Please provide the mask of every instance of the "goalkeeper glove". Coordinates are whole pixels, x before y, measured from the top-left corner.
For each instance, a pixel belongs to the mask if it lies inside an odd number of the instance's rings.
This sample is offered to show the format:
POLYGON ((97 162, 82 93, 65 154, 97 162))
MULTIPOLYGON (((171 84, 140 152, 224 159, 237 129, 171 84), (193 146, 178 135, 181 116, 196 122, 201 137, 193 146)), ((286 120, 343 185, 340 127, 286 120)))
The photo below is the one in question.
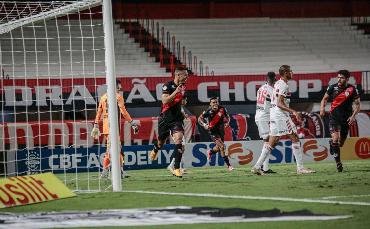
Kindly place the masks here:
POLYGON ((96 139, 101 135, 97 124, 94 124, 94 126, 91 133, 91 136, 96 139))
POLYGON ((139 132, 138 124, 136 120, 132 120, 130 123, 131 126, 135 135, 136 134, 139 132))

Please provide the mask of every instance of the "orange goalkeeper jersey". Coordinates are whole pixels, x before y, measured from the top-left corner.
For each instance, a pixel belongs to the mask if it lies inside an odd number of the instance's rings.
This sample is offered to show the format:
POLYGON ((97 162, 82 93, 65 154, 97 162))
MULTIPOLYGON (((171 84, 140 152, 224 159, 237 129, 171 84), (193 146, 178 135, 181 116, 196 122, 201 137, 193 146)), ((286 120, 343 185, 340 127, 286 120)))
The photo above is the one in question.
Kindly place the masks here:
MULTIPOLYGON (((109 134, 108 108, 107 95, 108 94, 105 94, 101 97, 95 120, 95 123, 99 123, 102 117, 103 119, 103 134, 109 134)), ((119 110, 125 120, 131 122, 132 120, 131 116, 130 115, 127 111, 124 104, 124 98, 118 93, 116 93, 118 106, 119 110)))

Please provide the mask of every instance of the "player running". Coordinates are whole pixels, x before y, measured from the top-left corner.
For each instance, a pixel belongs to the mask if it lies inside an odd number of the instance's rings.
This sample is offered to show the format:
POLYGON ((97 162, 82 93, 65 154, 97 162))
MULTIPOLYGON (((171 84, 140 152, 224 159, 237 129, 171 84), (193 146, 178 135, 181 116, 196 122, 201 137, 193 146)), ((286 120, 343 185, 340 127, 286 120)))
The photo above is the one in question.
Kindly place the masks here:
POLYGON ((262 164, 270 154, 272 150, 277 144, 279 141, 281 136, 286 135, 291 139, 292 143, 292 150, 296 160, 297 168, 297 174, 313 173, 316 171, 309 169, 303 168, 303 155, 301 151, 300 141, 297 135, 297 129, 289 115, 291 112, 300 122, 300 115, 296 111, 289 107, 290 99, 290 94, 289 90, 288 81, 292 79, 293 73, 289 65, 282 65, 279 69, 279 73, 282 78, 275 83, 271 101, 270 118, 270 133, 269 144, 264 147, 260 157, 256 164, 252 168, 251 172, 258 175, 262 175, 264 174, 261 168, 262 164))
MULTIPOLYGON (((268 147, 270 128, 270 118, 271 96, 272 92, 273 94, 274 85, 276 81, 276 74, 273 72, 268 72, 266 76, 266 83, 259 88, 257 92, 257 99, 256 110, 255 121, 259 132, 259 136, 263 139, 264 143, 262 149, 268 147)), ((273 170, 269 169, 269 157, 267 157, 263 163, 262 168, 263 173, 275 173, 273 170)), ((260 157, 263 155, 261 153, 260 157)))
MULTIPOLYGON (((103 134, 106 140, 107 144, 107 150, 104 156, 103 163, 103 170, 100 177, 108 177, 110 164, 110 151, 109 153, 110 145, 109 131, 108 106, 108 97, 106 92, 100 99, 100 100, 95 120, 94 127, 90 135, 96 139, 101 135, 99 129, 98 124, 103 117, 103 130, 102 134, 103 134)), ((130 123, 133 130, 134 130, 134 134, 138 134, 138 126, 136 122, 132 119, 130 115, 127 111, 124 104, 124 99, 119 92, 122 88, 120 80, 116 80, 116 93, 118 106, 120 113, 126 121, 130 123)), ((120 153, 121 175, 123 177, 127 176, 124 170, 124 163, 123 152, 120 153)), ((119 118, 118 122, 120 128, 120 121, 121 117, 119 114, 119 118)))
POLYGON ((181 109, 182 105, 183 98, 185 94, 185 84, 188 77, 188 73, 185 67, 178 67, 175 71, 174 76, 174 80, 168 82, 163 85, 162 90, 162 108, 160 116, 158 122, 158 137, 157 142, 154 143, 154 148, 150 153, 150 157, 152 161, 157 160, 158 156, 158 152, 166 142, 170 134, 174 140, 175 146, 173 154, 175 159, 173 175, 177 177, 182 177, 182 173, 180 169, 180 165, 182 157, 184 151, 183 144, 183 139, 184 131, 183 122, 184 116, 181 109))
POLYGON ((219 105, 218 97, 214 97, 210 99, 210 105, 209 109, 203 112, 198 118, 198 122, 204 129, 208 130, 212 140, 216 145, 213 149, 207 151, 207 155, 209 161, 212 155, 220 152, 226 164, 229 171, 234 170, 229 161, 229 157, 225 154, 224 135, 224 128, 229 126, 230 119, 229 115, 227 111, 224 107, 219 105))
POLYGON ((348 82, 351 73, 347 70, 339 70, 337 78, 337 83, 329 86, 321 102, 320 116, 321 114, 322 118, 325 114, 325 107, 330 97, 332 101, 330 109, 329 122, 329 129, 331 134, 330 147, 330 152, 333 156, 336 162, 337 172, 343 172, 343 166, 340 157, 340 147, 342 147, 347 137, 350 125, 352 125, 355 121, 356 116, 360 110, 360 98, 356 88, 348 82), (354 111, 352 106, 354 102, 354 111))

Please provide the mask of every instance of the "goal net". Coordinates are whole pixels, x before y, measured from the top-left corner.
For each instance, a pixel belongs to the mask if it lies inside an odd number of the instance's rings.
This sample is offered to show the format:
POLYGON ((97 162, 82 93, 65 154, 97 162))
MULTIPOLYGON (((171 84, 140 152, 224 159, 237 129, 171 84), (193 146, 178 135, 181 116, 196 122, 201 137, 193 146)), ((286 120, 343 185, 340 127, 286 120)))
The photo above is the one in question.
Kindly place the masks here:
POLYGON ((106 92, 105 79, 105 53, 101 0, 84 0, 78 1, 0 2, 0 67, 1 71, 0 88, 1 103, 0 126, 0 172, 3 177, 49 172, 55 173, 73 190, 81 190, 92 191, 109 189, 111 181, 105 178, 100 178, 101 165, 103 154, 106 150, 104 139, 94 140, 90 134, 93 128, 95 113, 101 95, 106 92))

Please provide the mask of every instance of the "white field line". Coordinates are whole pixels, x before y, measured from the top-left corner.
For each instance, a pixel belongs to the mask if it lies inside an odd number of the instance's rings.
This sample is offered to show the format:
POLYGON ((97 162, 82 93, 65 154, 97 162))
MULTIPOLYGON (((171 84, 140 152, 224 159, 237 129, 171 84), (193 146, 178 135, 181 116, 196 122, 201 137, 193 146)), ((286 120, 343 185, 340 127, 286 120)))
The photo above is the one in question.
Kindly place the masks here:
POLYGON ((340 196, 332 196, 322 197, 319 199, 330 199, 345 198, 357 198, 366 197, 370 197, 370 194, 364 194, 360 195, 348 195, 344 196, 346 195, 340 196))
POLYGON ((351 205, 366 206, 370 206, 370 202, 362 202, 344 201, 340 201, 320 199, 299 198, 279 197, 275 197, 253 196, 230 195, 215 194, 209 193, 187 193, 165 192, 147 191, 139 190, 125 190, 122 192, 131 193, 153 194, 160 195, 185 196, 198 197, 218 198, 235 199, 261 200, 283 201, 292 202, 294 202, 315 203, 328 204, 351 205))

